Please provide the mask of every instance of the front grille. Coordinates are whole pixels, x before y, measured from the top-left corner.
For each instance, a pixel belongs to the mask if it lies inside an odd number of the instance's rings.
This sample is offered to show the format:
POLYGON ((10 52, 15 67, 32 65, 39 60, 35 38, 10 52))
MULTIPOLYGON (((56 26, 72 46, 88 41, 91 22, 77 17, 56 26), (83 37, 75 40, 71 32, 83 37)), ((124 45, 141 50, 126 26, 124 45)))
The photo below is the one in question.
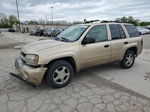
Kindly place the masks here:
POLYGON ((22 52, 21 51, 20 56, 21 60, 25 63, 26 59, 26 54, 22 52))
POLYGON ((17 58, 15 61, 15 66, 18 71, 19 69, 19 65, 17 61, 17 58))

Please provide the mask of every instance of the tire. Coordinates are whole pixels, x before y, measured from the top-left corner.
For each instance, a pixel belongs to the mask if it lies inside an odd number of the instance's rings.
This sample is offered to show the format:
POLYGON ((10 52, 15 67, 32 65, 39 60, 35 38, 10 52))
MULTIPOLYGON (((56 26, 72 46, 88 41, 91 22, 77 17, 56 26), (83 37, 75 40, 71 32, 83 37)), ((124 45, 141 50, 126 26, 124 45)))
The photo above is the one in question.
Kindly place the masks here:
POLYGON ((133 51, 129 50, 127 50, 122 61, 120 62, 120 66, 123 68, 127 69, 132 67, 134 63, 135 59, 135 53, 133 51))
POLYGON ((46 73, 46 81, 48 85, 53 87, 56 88, 61 88, 67 86, 71 81, 74 74, 74 71, 72 65, 66 61, 62 60, 57 60, 59 61, 55 61, 51 63, 48 67, 48 69, 46 73))

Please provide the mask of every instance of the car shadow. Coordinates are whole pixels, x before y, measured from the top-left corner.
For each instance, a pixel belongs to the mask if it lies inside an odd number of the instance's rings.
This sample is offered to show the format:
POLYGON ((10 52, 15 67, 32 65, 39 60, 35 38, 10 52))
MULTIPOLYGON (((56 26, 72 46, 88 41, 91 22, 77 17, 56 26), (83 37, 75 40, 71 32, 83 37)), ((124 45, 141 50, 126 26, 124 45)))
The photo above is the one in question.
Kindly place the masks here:
MULTIPOLYGON (((95 72, 98 72, 100 74, 105 75, 105 72, 109 70, 110 72, 113 71, 111 72, 118 70, 118 71, 122 70, 120 71, 124 70, 124 71, 128 69, 122 69, 119 65, 118 63, 110 63, 106 64, 103 64, 92 67, 86 68, 81 70, 75 74, 70 84, 69 84, 65 87, 63 88, 70 87, 71 87, 73 83, 77 83, 87 81, 85 82, 89 82, 91 81, 100 85, 105 85, 103 84, 102 84, 103 82, 100 83, 98 80, 99 83, 96 82, 96 79, 100 79, 99 78, 101 79, 101 76, 96 75, 95 72)), ((38 90, 38 89, 43 90, 57 90, 57 88, 55 88, 48 86, 45 80, 44 79, 40 85, 36 87, 26 84, 23 84, 24 83, 26 82, 21 82, 22 84, 23 85, 26 87, 30 88, 31 89, 35 88, 33 89, 38 90)), ((135 65, 136 67, 136 64, 135 65)))
MULTIPOLYGON (((90 80, 93 79, 100 77, 95 74, 91 73, 92 72, 101 71, 101 73, 105 72, 106 71, 110 70, 110 71, 115 69, 116 70, 121 69, 118 63, 109 63, 107 64, 103 64, 92 67, 89 67, 81 70, 75 74, 70 84, 69 85, 75 82, 75 83, 78 82, 86 80, 86 81, 90 79, 90 80)), ((43 80, 43 81, 39 87, 41 88, 56 89, 56 88, 49 87, 48 85, 47 85, 45 80, 43 80)))

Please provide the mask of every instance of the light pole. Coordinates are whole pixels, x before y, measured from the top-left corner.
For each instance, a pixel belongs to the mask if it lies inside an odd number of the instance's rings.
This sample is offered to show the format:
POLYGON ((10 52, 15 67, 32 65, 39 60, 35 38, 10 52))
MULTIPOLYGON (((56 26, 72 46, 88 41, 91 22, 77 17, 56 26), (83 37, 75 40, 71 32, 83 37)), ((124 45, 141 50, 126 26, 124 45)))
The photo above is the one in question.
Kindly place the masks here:
POLYGON ((51 11, 52 21, 52 25, 53 23, 53 6, 51 6, 51 11))
POLYGON ((19 11, 18 4, 18 0, 16 0, 17 13, 19 24, 19 32, 20 30, 20 22, 19 11))

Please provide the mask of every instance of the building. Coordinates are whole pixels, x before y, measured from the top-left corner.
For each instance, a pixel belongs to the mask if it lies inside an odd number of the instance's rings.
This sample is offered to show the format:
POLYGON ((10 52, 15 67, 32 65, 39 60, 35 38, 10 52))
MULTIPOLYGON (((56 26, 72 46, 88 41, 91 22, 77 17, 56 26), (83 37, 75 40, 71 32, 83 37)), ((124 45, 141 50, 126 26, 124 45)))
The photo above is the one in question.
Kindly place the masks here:
MULTIPOLYGON (((44 30, 49 29, 64 29, 70 26, 71 25, 60 25, 54 24, 56 25, 46 24, 47 25, 42 24, 34 25, 24 24, 20 24, 21 33, 22 32, 29 32, 36 29, 46 29, 44 30)), ((19 25, 17 24, 15 24, 14 23, 13 28, 15 31, 19 31, 19 25)))

